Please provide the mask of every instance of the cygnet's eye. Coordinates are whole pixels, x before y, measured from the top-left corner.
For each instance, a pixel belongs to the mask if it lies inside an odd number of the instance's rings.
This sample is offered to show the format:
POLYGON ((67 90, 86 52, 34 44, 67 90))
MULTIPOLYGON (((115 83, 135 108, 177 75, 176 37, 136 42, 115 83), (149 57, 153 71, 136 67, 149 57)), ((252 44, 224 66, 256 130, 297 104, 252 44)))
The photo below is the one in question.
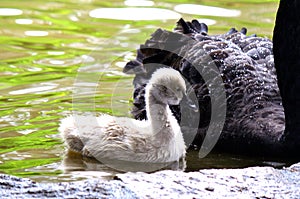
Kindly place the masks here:
POLYGON ((164 86, 163 87, 161 84, 160 89, 162 92, 167 92, 168 90, 168 88, 164 86))
POLYGON ((166 89, 168 88, 162 85, 156 84, 152 85, 159 90, 159 91, 164 93, 167 92, 168 89, 166 89))
POLYGON ((180 92, 181 90, 178 86, 176 89, 176 92, 180 92))

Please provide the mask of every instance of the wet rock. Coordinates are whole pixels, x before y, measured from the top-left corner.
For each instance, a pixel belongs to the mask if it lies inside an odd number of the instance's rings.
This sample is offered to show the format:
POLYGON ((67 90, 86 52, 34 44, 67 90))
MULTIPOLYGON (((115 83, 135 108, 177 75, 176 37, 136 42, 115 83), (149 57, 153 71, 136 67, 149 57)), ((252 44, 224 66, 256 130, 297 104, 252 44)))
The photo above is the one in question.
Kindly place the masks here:
POLYGON ((93 179, 85 181, 72 182, 54 183, 37 183, 30 180, 2 174, 0 177, 0 199, 21 198, 131 198, 138 198, 136 194, 128 188, 125 184, 120 181, 106 181, 93 179))
POLYGON ((186 173, 174 171, 163 171, 147 175, 142 173, 130 173, 119 175, 117 176, 129 187, 133 190, 135 190, 137 194, 147 198, 159 198, 163 197, 170 198, 299 198, 300 194, 300 164, 294 165, 287 169, 278 170, 271 167, 253 167, 242 169, 215 169, 201 170, 198 172, 192 172, 186 173))
POLYGON ((299 198, 300 194, 300 162, 287 168, 281 169, 275 169, 271 167, 251 167, 243 169, 209 169, 186 173, 178 171, 165 170, 149 174, 139 172, 133 173, 118 174, 113 180, 107 181, 92 179, 84 181, 74 182, 52 183, 36 183, 30 180, 6 175, 0 175, 0 198, 96 198, 191 198, 289 198, 299 198))

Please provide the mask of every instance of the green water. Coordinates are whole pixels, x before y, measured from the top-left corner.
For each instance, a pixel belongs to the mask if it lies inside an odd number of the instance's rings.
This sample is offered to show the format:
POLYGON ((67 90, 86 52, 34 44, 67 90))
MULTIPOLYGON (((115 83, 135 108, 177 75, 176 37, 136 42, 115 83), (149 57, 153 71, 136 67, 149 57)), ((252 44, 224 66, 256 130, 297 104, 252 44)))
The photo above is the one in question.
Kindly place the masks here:
MULTIPOLYGON (((75 180, 85 178, 89 173, 82 173, 79 168, 77 172, 64 172, 61 166, 65 149, 60 139, 57 131, 59 120, 74 111, 83 112, 87 111, 129 116, 132 88, 132 77, 122 73, 122 68, 126 62, 135 56, 135 49, 142 43, 159 27, 171 30, 178 19, 148 20, 120 20, 95 18, 89 15, 90 11, 99 8, 113 8, 130 7, 123 1, 112 1, 106 2, 90 0, 32 1, 2 0, 0 4, 0 133, 0 172, 20 176, 29 177, 39 181, 75 180), (2 9, 9 8, 14 10, 2 9)), ((180 14, 186 19, 196 18, 210 20, 210 33, 222 33, 232 27, 240 28, 247 27, 249 34, 257 33, 258 35, 271 38, 278 1, 274 0, 263 1, 257 0, 212 0, 192 1, 167 0, 154 3, 151 7, 167 9, 173 11, 177 4, 190 3, 226 8, 240 11, 240 15, 231 17, 188 14, 180 14)), ((233 167, 253 165, 258 161, 252 160, 245 160, 239 157, 213 155, 209 159, 198 160, 192 152, 188 157, 188 170, 196 170, 200 168, 219 167, 233 167)), ((80 162, 81 158, 77 157, 74 161, 80 162)), ((111 173, 106 168, 104 174, 111 173)), ((119 11, 115 10, 113 14, 117 15, 119 11)))

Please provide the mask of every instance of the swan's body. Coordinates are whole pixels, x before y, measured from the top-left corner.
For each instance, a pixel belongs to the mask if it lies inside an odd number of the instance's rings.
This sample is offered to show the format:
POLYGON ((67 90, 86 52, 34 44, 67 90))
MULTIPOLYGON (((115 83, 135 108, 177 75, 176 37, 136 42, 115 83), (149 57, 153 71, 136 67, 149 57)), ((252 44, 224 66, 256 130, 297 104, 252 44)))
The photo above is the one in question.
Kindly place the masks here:
MULTIPOLYGON (((207 35, 207 26, 196 21, 186 22, 181 19, 173 32, 160 29, 156 30, 148 40, 139 48, 136 60, 129 62, 123 72, 135 74, 134 84, 135 88, 133 114, 136 119, 147 119, 147 110, 144 103, 144 88, 155 68, 149 67, 149 63, 158 63, 169 66, 181 72, 194 89, 200 106, 200 121, 198 127, 198 134, 192 144, 200 147, 206 134, 206 130, 211 123, 211 100, 208 88, 209 81, 214 81, 214 77, 205 80, 197 71, 201 70, 202 74, 211 70, 210 63, 215 65, 223 81, 226 94, 226 118, 222 133, 216 146, 221 150, 237 153, 245 153, 269 155, 286 155, 286 149, 295 137, 297 141, 292 148, 296 150, 299 145, 300 136, 293 136, 290 141, 286 143, 285 122, 285 117, 278 85, 273 56, 273 43, 270 39, 253 36, 246 36, 246 28, 239 32, 232 28, 228 33, 217 35, 207 35)), ((289 51, 294 51, 298 56, 300 51, 278 48, 289 62, 300 63, 294 60, 300 56, 288 57, 289 51)), ((287 36, 290 40, 289 45, 295 49, 299 49, 298 43, 292 44, 293 37, 289 37, 287 32, 276 41, 284 43, 287 36)), ((283 62, 281 70, 284 75, 278 76, 287 82, 292 72, 283 71, 285 67, 283 62)), ((296 114, 291 113, 289 121, 293 121, 294 126, 298 126, 300 119, 296 114)), ((180 119, 180 109, 174 105, 170 107, 177 119, 180 119)), ((284 85, 285 89, 295 91, 294 86, 291 80, 288 86, 284 85)), ((289 26, 290 17, 287 21, 282 20, 282 26, 289 26)), ((290 91, 289 96, 283 95, 287 99, 294 95, 290 91)), ((299 3, 293 2, 299 7, 299 3)), ((285 30, 293 30, 291 27, 285 30)), ((282 28, 277 34, 281 34, 282 28)), ((293 36, 299 36, 299 32, 293 36)))
POLYGON ((103 115, 98 117, 73 115, 62 120, 59 130, 68 147, 72 151, 79 152, 86 156, 94 157, 98 159, 107 158, 127 161, 140 162, 163 163, 177 161, 185 156, 185 145, 181 131, 177 121, 172 114, 168 106, 170 104, 179 104, 186 89, 185 83, 179 72, 169 68, 162 68, 157 70, 152 76, 149 83, 146 88, 146 106, 149 119, 141 121, 123 117, 115 117, 107 115, 103 115))

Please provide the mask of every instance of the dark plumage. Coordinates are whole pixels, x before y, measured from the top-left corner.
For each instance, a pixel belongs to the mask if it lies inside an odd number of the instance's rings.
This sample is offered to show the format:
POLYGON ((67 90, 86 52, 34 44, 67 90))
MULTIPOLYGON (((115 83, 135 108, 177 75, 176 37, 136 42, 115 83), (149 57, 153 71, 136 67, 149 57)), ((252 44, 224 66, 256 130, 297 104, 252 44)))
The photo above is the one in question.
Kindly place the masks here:
MULTIPOLYGON (((300 40, 298 34, 300 28, 299 22, 293 17, 298 16, 299 4, 296 0, 292 1, 294 5, 289 5, 286 0, 281 2, 278 14, 274 36, 274 41, 278 48, 274 50, 277 57, 276 67, 279 72, 279 83, 286 113, 288 131, 284 131, 285 127, 285 117, 277 81, 277 77, 273 57, 273 44, 271 40, 254 35, 246 36, 247 31, 244 27, 240 32, 233 28, 229 32, 219 35, 208 35, 208 29, 206 25, 195 20, 187 22, 182 19, 179 20, 173 32, 160 29, 156 30, 148 40, 138 50, 136 60, 130 62, 124 67, 124 72, 135 74, 134 83, 134 106, 132 112, 136 119, 146 119, 144 95, 144 89, 151 75, 156 69, 158 63, 162 66, 171 67, 181 72, 193 89, 197 97, 200 113, 200 121, 198 125, 198 133, 192 145, 201 146, 207 128, 211 121, 211 103, 212 97, 208 89, 208 85, 215 80, 214 76, 204 74, 219 74, 222 79, 226 93, 226 103, 219 106, 227 106, 226 118, 222 133, 217 145, 222 151, 241 152, 268 155, 284 155, 288 151, 291 155, 299 145, 300 124, 296 127, 292 126, 300 123, 300 98, 296 92, 300 90, 300 46, 300 40), (293 134, 295 131, 293 145, 289 148, 290 137, 286 134, 293 134), (293 76, 291 70, 287 71, 283 68, 286 63, 290 63, 289 67, 296 72, 293 76), (292 57, 288 53, 294 49, 299 49, 292 57), (292 9, 294 14, 284 15, 292 9), (286 21, 294 21, 291 25, 286 21), (292 29, 292 37, 288 35, 292 29), (202 74, 211 78, 204 78, 202 74), (214 71, 216 66, 219 71, 214 71), (293 43, 295 38, 297 43, 293 43), (291 74, 293 78, 289 80, 291 74), (291 120, 291 126, 288 125, 291 120), (294 106, 298 107, 293 110, 294 106), (294 6, 298 8, 290 8, 294 6)), ((171 109, 177 119, 181 119, 179 106, 172 106, 171 109)), ((184 117, 191 117, 191 126, 194 122, 192 118, 195 113, 191 113, 184 117)), ((190 124, 185 124, 189 130, 190 124)))
POLYGON ((273 40, 274 44, 274 52, 275 64, 278 76, 278 83, 283 101, 283 105, 286 119, 286 126, 283 140, 287 153, 292 153, 299 154, 300 144, 300 20, 299 22, 300 16, 300 1, 294 0, 281 0, 280 3, 275 24, 273 40))

